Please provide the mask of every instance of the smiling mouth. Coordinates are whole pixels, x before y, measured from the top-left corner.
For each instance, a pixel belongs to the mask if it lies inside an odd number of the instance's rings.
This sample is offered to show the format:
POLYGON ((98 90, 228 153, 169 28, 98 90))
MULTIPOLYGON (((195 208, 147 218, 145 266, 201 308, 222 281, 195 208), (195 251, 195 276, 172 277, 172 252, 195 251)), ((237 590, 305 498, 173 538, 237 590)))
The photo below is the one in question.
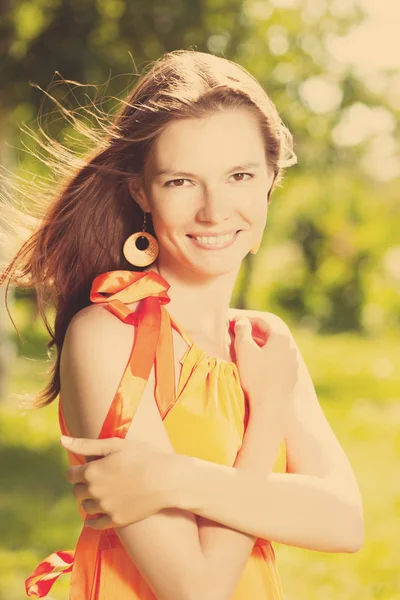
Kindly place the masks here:
POLYGON ((202 235, 204 236, 198 235, 196 236, 191 234, 187 234, 187 237, 196 238, 202 237, 206 238, 221 237, 227 236, 230 235, 235 235, 242 230, 238 230, 235 232, 233 232, 229 234, 224 234, 216 235, 218 234, 206 235, 202 235))
POLYGON ((236 239, 241 231, 242 230, 238 230, 234 233, 229 235, 215 236, 194 236, 189 234, 186 236, 193 240, 193 243, 198 247, 205 249, 220 249, 230 246, 236 239))

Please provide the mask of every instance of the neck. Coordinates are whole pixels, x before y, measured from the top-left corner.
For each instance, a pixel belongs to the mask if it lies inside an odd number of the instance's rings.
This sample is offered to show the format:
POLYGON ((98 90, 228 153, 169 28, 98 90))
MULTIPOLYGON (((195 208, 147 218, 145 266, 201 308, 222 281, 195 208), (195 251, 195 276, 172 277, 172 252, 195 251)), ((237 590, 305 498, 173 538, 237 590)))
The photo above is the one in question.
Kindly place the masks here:
POLYGON ((170 284, 168 292, 171 301, 165 306, 169 313, 182 327, 198 346, 206 352, 225 360, 232 360, 232 342, 228 327, 231 315, 230 310, 230 302, 237 275, 239 269, 221 275, 202 277, 192 271, 186 274, 179 273, 174 269, 169 268, 166 264, 158 262, 145 269, 147 271, 154 270, 170 284))

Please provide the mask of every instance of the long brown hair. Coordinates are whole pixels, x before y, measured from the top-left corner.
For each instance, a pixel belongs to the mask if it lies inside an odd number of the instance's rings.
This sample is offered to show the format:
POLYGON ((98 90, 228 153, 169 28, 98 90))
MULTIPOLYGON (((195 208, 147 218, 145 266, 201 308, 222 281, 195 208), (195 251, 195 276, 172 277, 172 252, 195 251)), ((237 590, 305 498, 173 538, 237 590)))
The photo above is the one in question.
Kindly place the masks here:
MULTIPOLYGON (((143 72, 126 100, 122 101, 120 110, 113 118, 96 108, 95 117, 101 127, 97 129, 76 118, 76 112, 57 104, 71 125, 91 142, 91 149, 83 158, 50 137, 39 127, 44 140, 30 132, 46 154, 36 154, 50 169, 53 177, 47 184, 30 181, 24 195, 30 198, 30 208, 38 206, 38 214, 29 213, 26 207, 20 208, 8 200, 2 205, 3 250, 13 248, 16 253, 0 274, 0 285, 7 280, 6 297, 10 283, 20 287, 32 287, 36 289, 38 310, 51 337, 47 347, 57 346, 57 358, 50 371, 51 381, 36 397, 33 406, 41 407, 51 403, 60 392, 59 364, 62 346, 68 325, 74 315, 90 303, 89 297, 92 280, 101 273, 114 270, 140 270, 127 262, 122 252, 123 243, 129 235, 142 229, 143 212, 129 193, 127 180, 134 175, 142 175, 146 159, 153 143, 166 125, 174 119, 203 118, 214 111, 245 106, 257 115, 263 133, 267 160, 275 175, 274 188, 280 183, 284 168, 297 163, 291 134, 282 122, 274 105, 258 81, 240 65, 221 57, 189 49, 169 52, 153 63, 147 73, 143 72), (55 305, 55 322, 53 331, 44 313, 48 298, 55 305)), ((25 182, 14 183, 14 190, 23 194, 25 182)), ((155 235, 150 214, 146 230, 155 235)), ((92 117, 94 111, 92 106, 88 112, 92 117)))

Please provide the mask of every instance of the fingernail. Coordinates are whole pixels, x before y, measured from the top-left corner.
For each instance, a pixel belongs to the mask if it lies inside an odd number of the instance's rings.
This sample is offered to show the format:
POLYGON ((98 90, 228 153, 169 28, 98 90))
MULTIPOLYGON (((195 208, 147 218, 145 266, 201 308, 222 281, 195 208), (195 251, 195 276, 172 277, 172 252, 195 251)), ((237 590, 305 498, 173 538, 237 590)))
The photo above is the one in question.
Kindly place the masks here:
POLYGON ((72 438, 67 436, 62 435, 60 439, 61 443, 65 445, 71 445, 72 443, 72 438))

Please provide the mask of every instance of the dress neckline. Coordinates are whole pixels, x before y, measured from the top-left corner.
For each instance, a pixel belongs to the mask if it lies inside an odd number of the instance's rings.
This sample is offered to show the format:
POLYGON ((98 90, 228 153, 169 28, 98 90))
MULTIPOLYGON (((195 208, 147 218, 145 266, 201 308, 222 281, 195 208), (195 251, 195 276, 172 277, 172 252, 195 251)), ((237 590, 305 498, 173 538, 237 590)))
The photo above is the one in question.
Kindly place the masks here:
MULTIPOLYGON (((229 366, 237 371, 237 366, 235 362, 224 359, 217 357, 211 355, 201 348, 199 346, 188 333, 187 333, 176 319, 169 314, 171 320, 178 330, 187 343, 189 343, 189 347, 180 360, 182 363, 193 346, 201 357, 215 362, 215 364, 223 364, 229 366)), ((233 331, 234 323, 234 319, 229 317, 229 329, 233 331)))

